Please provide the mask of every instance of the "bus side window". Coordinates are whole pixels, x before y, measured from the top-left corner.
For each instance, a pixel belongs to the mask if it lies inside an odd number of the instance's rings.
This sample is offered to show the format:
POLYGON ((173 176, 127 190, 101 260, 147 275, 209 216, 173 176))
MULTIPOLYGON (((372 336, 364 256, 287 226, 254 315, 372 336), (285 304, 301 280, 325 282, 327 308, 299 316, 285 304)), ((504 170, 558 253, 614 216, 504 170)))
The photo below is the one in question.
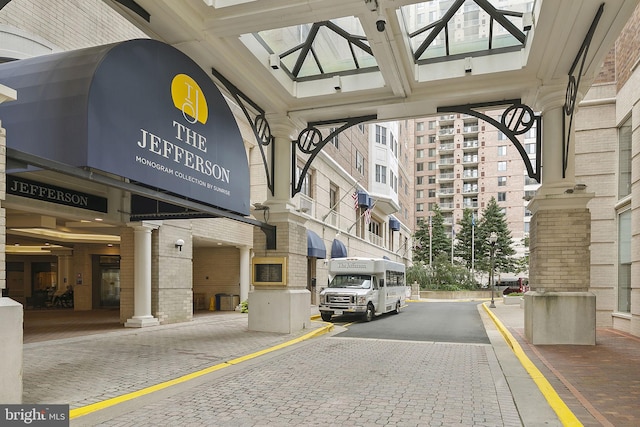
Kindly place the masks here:
POLYGON ((373 285, 373 289, 378 289, 378 285, 376 277, 371 278, 373 279, 372 281, 373 285))
POLYGON ((384 279, 381 279, 380 281, 380 285, 379 285, 381 288, 384 287, 384 279))

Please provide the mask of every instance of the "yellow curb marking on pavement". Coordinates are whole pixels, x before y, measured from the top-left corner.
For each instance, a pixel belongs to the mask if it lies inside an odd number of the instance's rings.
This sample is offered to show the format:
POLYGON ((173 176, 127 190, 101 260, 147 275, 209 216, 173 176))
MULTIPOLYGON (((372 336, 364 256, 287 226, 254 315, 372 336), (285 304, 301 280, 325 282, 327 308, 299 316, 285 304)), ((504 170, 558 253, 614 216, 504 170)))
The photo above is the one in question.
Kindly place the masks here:
POLYGON ((192 373, 133 392, 92 404, 70 410, 69 417, 71 419, 77 418, 142 396, 179 384, 239 363, 292 345, 328 332, 333 329, 333 324, 329 324, 288 342, 244 356, 227 361, 192 373))
POLYGON ((517 341, 489 308, 485 302, 481 305, 489 315, 495 324, 507 343, 512 349, 514 353, 536 384, 551 407, 555 411, 563 426, 572 426, 578 427, 583 425, 559 396, 555 390, 544 376, 527 356, 517 341))

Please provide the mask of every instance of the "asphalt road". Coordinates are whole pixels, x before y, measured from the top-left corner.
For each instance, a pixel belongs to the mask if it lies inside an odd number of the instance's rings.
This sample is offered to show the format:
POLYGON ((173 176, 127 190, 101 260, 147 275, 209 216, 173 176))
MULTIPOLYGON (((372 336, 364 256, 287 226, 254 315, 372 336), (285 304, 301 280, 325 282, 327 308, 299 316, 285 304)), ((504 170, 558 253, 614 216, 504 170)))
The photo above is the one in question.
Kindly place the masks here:
POLYGON ((356 321, 348 326, 348 330, 337 335, 340 337, 421 341, 456 343, 490 344, 477 308, 479 302, 434 302, 432 303, 413 303, 402 309, 400 314, 387 314, 376 317, 372 322, 365 322, 358 318, 348 317, 333 317, 333 321, 338 324, 356 321))

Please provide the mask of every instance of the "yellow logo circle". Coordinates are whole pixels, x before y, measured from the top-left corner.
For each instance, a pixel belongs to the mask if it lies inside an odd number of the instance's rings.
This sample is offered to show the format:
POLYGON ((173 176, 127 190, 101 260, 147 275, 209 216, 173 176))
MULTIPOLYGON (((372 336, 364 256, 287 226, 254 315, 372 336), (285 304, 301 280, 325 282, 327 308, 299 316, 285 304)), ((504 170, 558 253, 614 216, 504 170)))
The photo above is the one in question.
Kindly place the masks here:
POLYGON ((184 118, 190 123, 198 122, 205 124, 208 119, 208 108, 206 100, 200 87, 192 78, 185 74, 178 74, 173 79, 171 85, 171 94, 174 105, 177 109, 181 110, 184 118))

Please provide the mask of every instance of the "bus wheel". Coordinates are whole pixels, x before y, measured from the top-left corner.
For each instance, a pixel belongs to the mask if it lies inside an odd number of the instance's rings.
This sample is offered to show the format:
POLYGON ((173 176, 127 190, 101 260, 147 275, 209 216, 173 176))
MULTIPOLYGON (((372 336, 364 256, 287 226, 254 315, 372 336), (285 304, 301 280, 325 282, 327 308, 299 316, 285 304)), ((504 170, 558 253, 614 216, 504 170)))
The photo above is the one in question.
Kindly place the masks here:
POLYGON ((399 301, 398 303, 397 301, 395 309, 393 313, 395 314, 399 314, 401 309, 401 305, 399 301))
POLYGON ((372 319, 373 321, 374 313, 374 308, 372 304, 369 304, 367 307, 364 317, 364 320, 368 322, 370 322, 372 319))
POLYGON ((322 320, 328 322, 331 320, 332 315, 329 313, 322 312, 321 315, 322 320))

